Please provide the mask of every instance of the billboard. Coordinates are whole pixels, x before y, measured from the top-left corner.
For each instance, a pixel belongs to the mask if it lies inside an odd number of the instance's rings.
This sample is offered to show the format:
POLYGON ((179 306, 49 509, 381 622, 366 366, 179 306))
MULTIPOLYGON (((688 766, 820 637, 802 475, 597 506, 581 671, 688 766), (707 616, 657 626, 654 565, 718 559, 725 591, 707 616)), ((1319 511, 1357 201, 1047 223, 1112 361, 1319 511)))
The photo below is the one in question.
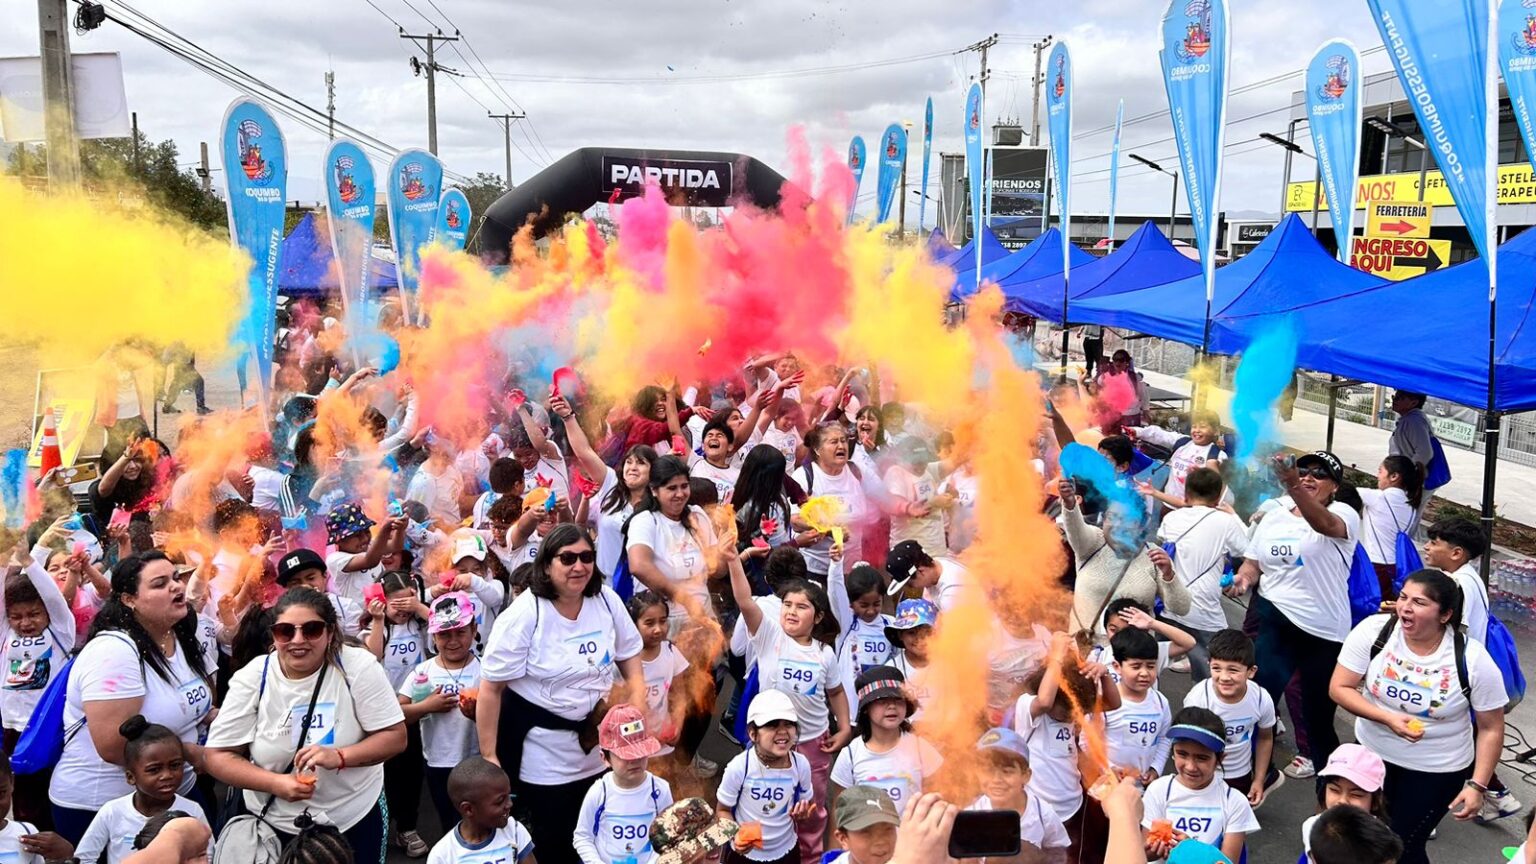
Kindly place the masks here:
MULTIPOLYGON (((131 136, 131 121, 125 94, 121 56, 114 52, 72 54, 76 133, 81 139, 125 138, 131 136)), ((12 143, 31 143, 44 141, 46 137, 44 129, 41 60, 38 56, 0 58, 0 140, 12 143)))
POLYGON ((996 147, 992 149, 993 169, 988 193, 991 197, 991 230, 1009 251, 1021 248, 1044 231, 1047 215, 1046 188, 1047 164, 1047 147, 996 147))

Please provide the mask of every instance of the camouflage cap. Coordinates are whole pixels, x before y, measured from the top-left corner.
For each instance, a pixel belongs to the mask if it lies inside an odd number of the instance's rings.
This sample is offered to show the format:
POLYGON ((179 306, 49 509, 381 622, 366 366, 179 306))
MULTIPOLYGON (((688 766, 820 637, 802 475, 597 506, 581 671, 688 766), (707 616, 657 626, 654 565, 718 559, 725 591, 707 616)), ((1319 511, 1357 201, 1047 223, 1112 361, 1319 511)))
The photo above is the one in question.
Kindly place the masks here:
POLYGON ((689 798, 678 802, 664 810, 656 819, 650 829, 650 839, 657 856, 653 864, 684 864, 702 853, 707 853, 726 845, 740 828, 736 823, 727 819, 717 818, 713 809, 703 798, 689 798))

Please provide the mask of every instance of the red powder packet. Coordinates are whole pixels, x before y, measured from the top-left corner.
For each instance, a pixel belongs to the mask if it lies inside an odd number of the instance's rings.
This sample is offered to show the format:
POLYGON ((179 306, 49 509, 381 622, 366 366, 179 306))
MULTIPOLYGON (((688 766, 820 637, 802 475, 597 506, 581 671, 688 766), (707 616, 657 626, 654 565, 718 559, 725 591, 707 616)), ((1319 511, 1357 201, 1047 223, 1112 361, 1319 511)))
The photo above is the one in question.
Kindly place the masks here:
POLYGON ((382 603, 386 602, 386 594, 381 584, 377 583, 369 584, 364 590, 363 595, 365 606, 370 604, 375 601, 382 603))

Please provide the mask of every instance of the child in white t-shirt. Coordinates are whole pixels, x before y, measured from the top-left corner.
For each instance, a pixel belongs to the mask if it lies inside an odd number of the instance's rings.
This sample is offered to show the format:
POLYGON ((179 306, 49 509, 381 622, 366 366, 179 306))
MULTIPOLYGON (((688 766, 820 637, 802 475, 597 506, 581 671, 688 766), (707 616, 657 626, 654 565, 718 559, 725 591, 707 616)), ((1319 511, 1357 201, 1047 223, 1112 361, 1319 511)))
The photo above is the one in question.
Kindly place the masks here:
POLYGON ((1170 471, 1160 498, 1166 497, 1165 503, 1173 507, 1183 506, 1186 479, 1191 470, 1202 467, 1218 467, 1227 456, 1220 446, 1221 427, 1219 417, 1212 411, 1197 411, 1192 420, 1190 433, 1187 437, 1157 426, 1129 427, 1127 431, 1133 439, 1165 448, 1172 452, 1168 460, 1170 471))
POLYGON ((1083 804, 1083 783, 1078 760, 1080 731, 1078 717, 1087 722, 1095 721, 1091 707, 1101 703, 1106 711, 1120 707, 1120 693, 1106 666, 1091 660, 1079 662, 1066 634, 1058 633, 1053 636, 1051 656, 1063 659, 1040 668, 1025 684, 1030 691, 1019 698, 1014 709, 1013 728, 1027 744, 1031 776, 1027 787, 1031 796, 1038 796, 1064 821, 1071 821, 1083 804))
POLYGON ((891 658, 892 646, 884 631, 896 619, 881 611, 884 597, 883 584, 879 571, 867 564, 856 565, 844 578, 840 560, 833 562, 828 574, 829 599, 840 629, 837 642, 838 660, 845 691, 854 692, 853 685, 861 674, 886 663, 891 658))
POLYGON ((1211 711, 1222 719, 1225 730, 1225 749, 1221 766, 1225 781, 1240 793, 1246 795, 1252 806, 1260 806, 1266 794, 1265 781, 1270 768, 1277 718, 1274 703, 1268 693, 1252 681, 1257 672, 1253 641, 1239 630, 1226 629, 1217 632, 1210 641, 1211 677, 1193 687, 1185 696, 1184 707, 1200 707, 1211 711))
MULTIPOLYGON (((135 838, 148 820, 170 810, 178 810, 208 825, 204 812, 198 804, 177 794, 186 760, 182 742, 172 730, 158 724, 151 724, 139 714, 122 723, 120 731, 126 741, 124 748, 124 766, 136 791, 108 802, 100 808, 76 848, 75 857, 82 862, 96 862, 105 855, 106 864, 119 864, 133 852, 135 838)), ((213 845, 209 843, 210 859, 213 845)))
POLYGON ((1166 735, 1172 714, 1167 699, 1154 688, 1159 649, 1157 641, 1148 633, 1140 629, 1128 627, 1119 630, 1112 638, 1110 645, 1120 677, 1118 684, 1121 705, 1105 713, 1104 728, 1109 761, 1121 774, 1139 776, 1143 784, 1148 784, 1162 772, 1171 744, 1166 735))
POLYGON ((1246 797, 1226 784, 1217 781, 1216 774, 1225 746, 1225 728, 1219 717, 1203 708, 1184 708, 1176 715, 1168 733, 1173 742, 1175 772, 1157 779, 1149 785, 1143 797, 1144 807, 1143 826, 1151 832, 1146 851, 1149 859, 1158 860, 1166 858, 1174 845, 1186 839, 1194 839, 1218 847, 1231 862, 1241 860, 1247 835, 1260 828, 1246 797))
POLYGON ((674 802, 669 784, 648 771, 649 759, 660 753, 661 743, 650 733, 645 715, 632 705, 621 703, 610 709, 601 722, 598 733, 604 761, 610 770, 590 786, 582 802, 574 834, 574 847, 583 864, 647 864, 656 858, 649 836, 650 825, 674 802))
MULTIPOLYGON (((367 599, 366 613, 369 621, 362 635, 365 647, 378 659, 394 692, 399 693, 403 687, 410 693, 409 684, 413 674, 429 655, 427 623, 431 613, 422 601, 419 586, 408 573, 390 570, 367 599)), ((405 846, 407 854, 419 857, 426 845, 416 830, 420 789, 424 780, 424 758, 419 730, 409 729, 405 751, 386 761, 384 768, 391 815, 400 841, 405 846)))
POLYGON ((800 732, 796 707, 784 691, 763 689, 753 700, 748 710, 747 729, 753 745, 726 764, 716 796, 718 816, 735 821, 743 826, 722 861, 789 862, 802 860, 797 853, 797 825, 811 818, 821 806, 813 790, 810 762, 794 748, 800 732))
POLYGON ((387 552, 402 549, 405 539, 405 517, 391 518, 379 526, 354 503, 344 503, 331 510, 326 517, 327 540, 336 550, 327 554, 325 561, 333 590, 341 596, 363 605, 366 586, 376 583, 384 572, 380 564, 387 552))
POLYGON ((1020 814, 1020 841, 1031 844, 1045 853, 1044 861, 1053 864, 1065 862, 1071 842, 1064 823, 1039 796, 1028 792, 1031 776, 1028 742, 1011 728, 994 728, 985 733, 977 743, 977 749, 983 756, 981 795, 968 806, 967 810, 1012 810, 1020 814))
POLYGON ((842 790, 858 785, 878 788, 886 792, 899 809, 918 796, 930 785, 943 763, 943 758, 934 747, 914 733, 909 718, 916 705, 903 689, 904 680, 899 670, 883 666, 873 668, 859 675, 854 692, 859 693, 859 710, 855 723, 859 735, 838 754, 829 775, 829 800, 836 800, 842 790))
POLYGON ((532 864, 534 848, 532 837, 526 828, 510 816, 512 803, 511 784, 504 770, 480 756, 473 756, 464 760, 448 774, 447 793, 457 812, 460 821, 431 848, 426 864, 482 864, 499 861, 505 864, 532 864))
POLYGON ((687 709, 687 687, 676 688, 679 678, 689 671, 690 664, 683 652, 667 639, 669 627, 669 602, 657 594, 647 589, 634 595, 626 605, 642 640, 641 662, 646 689, 646 727, 659 743, 654 756, 666 756, 672 753, 678 738, 683 716, 687 709))
POLYGON ((45 858, 36 845, 37 840, 47 837, 58 851, 49 850, 46 854, 47 859, 62 860, 73 854, 67 840, 50 831, 40 835, 34 826, 29 823, 6 817, 12 815, 14 784, 15 779, 8 759, 0 759, 0 857, 17 864, 44 864, 45 858))
POLYGON ((447 794, 447 781, 451 769, 469 756, 479 754, 479 742, 474 720, 481 666, 474 650, 477 630, 474 605, 468 594, 451 592, 433 600, 429 620, 429 633, 437 652, 436 656, 417 664, 397 693, 407 723, 419 725, 426 770, 426 784, 443 826, 453 824, 457 812, 447 794))

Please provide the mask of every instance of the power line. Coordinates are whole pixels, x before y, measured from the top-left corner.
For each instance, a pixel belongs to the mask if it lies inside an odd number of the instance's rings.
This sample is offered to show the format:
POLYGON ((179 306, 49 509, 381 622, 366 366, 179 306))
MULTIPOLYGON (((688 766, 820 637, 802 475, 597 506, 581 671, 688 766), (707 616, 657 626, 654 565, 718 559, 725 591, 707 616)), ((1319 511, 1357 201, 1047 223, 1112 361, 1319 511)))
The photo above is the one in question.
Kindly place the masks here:
MULTIPOLYGON (((120 1, 117 6, 138 20, 131 21, 107 12, 107 18, 127 30, 185 61, 214 78, 264 103, 270 108, 322 136, 326 135, 329 114, 272 85, 218 56, 126 3, 120 1)), ((364 147, 387 159, 392 159, 402 149, 338 120, 336 126, 353 137, 364 147)), ((462 175, 445 170, 445 175, 457 181, 467 180, 462 175)))
POLYGON ((957 52, 946 50, 858 63, 796 69, 691 76, 681 75, 638 77, 632 76, 622 77, 572 76, 523 73, 491 73, 494 80, 583 85, 620 85, 631 86, 711 84, 739 81, 805 77, 840 74, 927 61, 949 57, 957 52))

